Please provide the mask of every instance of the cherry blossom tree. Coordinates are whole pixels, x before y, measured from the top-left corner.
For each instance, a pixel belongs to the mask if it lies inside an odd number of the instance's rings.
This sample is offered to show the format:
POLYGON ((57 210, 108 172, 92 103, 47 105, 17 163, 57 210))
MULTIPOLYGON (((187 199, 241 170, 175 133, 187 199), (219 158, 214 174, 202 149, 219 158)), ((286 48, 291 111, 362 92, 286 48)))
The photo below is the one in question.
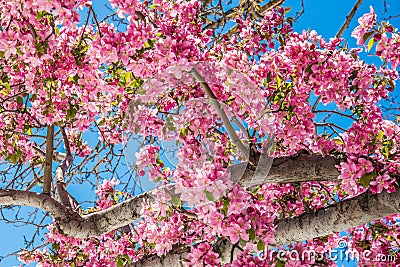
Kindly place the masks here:
MULTIPOLYGON (((358 20, 359 24, 351 33, 359 46, 351 49, 341 36, 363 1, 357 1, 336 37, 327 40, 314 31, 295 32, 282 0, 264 2, 242 1, 228 11, 221 1, 109 1, 113 8, 105 19, 99 19, 90 1, 0 0, 1 18, 0 58, 1 88, 0 153, 3 164, 0 197, 1 207, 28 206, 42 210, 53 219, 42 247, 21 253, 21 262, 36 262, 44 266, 337 266, 329 253, 345 241, 349 249, 360 254, 359 263, 368 266, 397 266, 400 237, 399 221, 400 197, 398 189, 400 161, 400 130, 397 119, 386 119, 381 104, 395 90, 400 60, 400 38, 396 28, 388 22, 378 22, 373 8, 358 20), (96 186, 97 199, 92 208, 83 209, 67 189, 73 178, 96 186), (124 156, 121 147, 133 136, 142 138, 140 151, 135 154, 135 173, 121 173, 118 168, 124 156), (135 182, 141 175, 156 183, 156 189, 136 195, 135 182), (165 141, 175 143, 177 163, 172 166, 163 155, 165 141), (374 54, 384 62, 379 66, 367 63, 360 58, 365 52, 374 54), (311 250, 319 254, 313 257, 299 257, 299 253, 311 250), (292 257, 283 257, 274 252, 284 249, 292 257), (378 261, 382 255, 393 256, 390 262, 378 261), (86 20, 81 21, 80 14, 87 13, 86 20)), ((26 221, 36 224, 42 219, 36 216, 26 221)))

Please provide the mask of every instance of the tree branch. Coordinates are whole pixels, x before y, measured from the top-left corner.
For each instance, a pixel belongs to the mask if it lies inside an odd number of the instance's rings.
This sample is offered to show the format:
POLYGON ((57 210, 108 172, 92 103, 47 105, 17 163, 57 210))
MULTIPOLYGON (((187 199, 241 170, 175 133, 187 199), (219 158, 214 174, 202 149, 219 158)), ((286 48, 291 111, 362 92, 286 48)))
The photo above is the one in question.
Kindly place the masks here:
POLYGON ((223 108, 208 84, 205 81, 201 74, 197 71, 194 66, 190 72, 196 80, 198 82, 201 84, 205 92, 205 93, 213 107, 215 108, 218 114, 226 128, 230 136, 232 141, 236 146, 241 153, 243 157, 247 159, 250 151, 248 147, 246 147, 236 133, 230 121, 223 108))
POLYGON ((65 218, 69 216, 74 220, 79 220, 83 221, 82 217, 76 213, 75 214, 68 212, 63 205, 58 202, 49 195, 43 193, 41 194, 33 192, 8 189, 0 189, 0 205, 8 205, 29 206, 38 208, 46 211, 56 220, 65 218))
POLYGON ((348 27, 356 12, 362 3, 363 0, 358 0, 355 4, 350 12, 346 17, 346 19, 344 23, 336 35, 336 37, 341 37, 341 36, 348 27))
MULTIPOLYGON (((368 223, 377 219, 386 217, 400 212, 400 190, 394 193, 385 192, 374 195, 369 192, 322 209, 314 213, 307 213, 297 217, 277 221, 275 236, 277 246, 327 235, 368 223)), ((114 206, 108 209, 83 216, 59 203, 48 195, 24 191, 0 189, 0 205, 20 205, 37 207, 46 211, 54 218, 61 232, 65 234, 81 238, 100 235, 122 227, 140 218, 143 201, 149 203, 157 200, 152 196, 158 189, 137 196, 114 206)), ((301 154, 299 156, 274 159, 270 172, 272 178, 266 180, 279 181, 279 176, 290 177, 284 181, 289 182, 309 180, 319 176, 324 177, 334 176, 329 171, 336 170, 334 158, 301 154), (314 160, 321 163, 316 164, 312 168, 306 164, 312 164, 314 160), (310 168, 315 171, 305 170, 310 168)), ((137 263, 133 266, 149 266, 150 261, 153 266, 178 266, 184 254, 179 255, 172 253, 163 258, 151 257, 142 264, 137 263)), ((225 254, 220 256, 224 259, 229 259, 232 243, 219 241, 218 252, 225 254)), ((231 168, 233 178, 235 175, 235 168, 231 168)))
MULTIPOLYGON (((33 206, 44 210, 50 213, 57 223, 62 232, 69 235, 82 238, 92 236, 97 236, 125 226, 142 217, 141 212, 143 202, 150 203, 156 201, 156 194, 159 189, 153 190, 134 197, 116 205, 108 209, 82 216, 71 208, 67 198, 63 204, 59 203, 48 195, 24 191, 10 190, 0 190, 0 204, 5 205, 12 205, 33 206)), ((227 169, 231 172, 231 179, 239 179, 242 175, 244 181, 240 181, 241 184, 253 185, 252 181, 261 179, 268 182, 294 182, 330 179, 332 180, 335 175, 337 180, 338 173, 335 167, 335 160, 331 157, 324 157, 316 155, 306 155, 300 154, 297 158, 290 157, 274 159, 270 171, 270 175, 265 179, 265 174, 262 167, 253 171, 248 169, 247 165, 239 164, 227 169)), ((57 172, 62 172, 61 168, 57 167, 57 172)))
POLYGON ((276 241, 276 245, 280 245, 307 240, 317 237, 339 232, 377 220, 391 215, 400 213, 400 189, 393 193, 383 192, 379 194, 373 194, 369 191, 354 198, 342 201, 327 208, 321 209, 312 214, 307 213, 295 218, 287 219, 280 221, 277 226, 275 237, 276 241))
POLYGON ((50 194, 52 181, 52 169, 53 153, 53 149, 54 129, 54 125, 51 125, 47 127, 46 144, 45 165, 44 170, 44 184, 43 193, 46 194, 50 194))
POLYGON ((65 147, 66 149, 66 154, 64 158, 62 163, 57 167, 55 176, 56 186, 57 191, 60 202, 66 207, 74 210, 75 211, 80 211, 80 205, 72 195, 67 191, 66 187, 65 178, 65 174, 68 168, 72 165, 73 161, 73 156, 72 158, 69 142, 66 133, 65 128, 61 126, 61 130, 65 147))
MULTIPOLYGON (((336 205, 321 210, 315 213, 307 213, 297 217, 278 221, 275 233, 276 246, 279 246, 310 239, 335 233, 368 223, 372 221, 392 215, 400 212, 400 189, 396 192, 390 194, 386 192, 375 195, 368 192, 351 199, 343 201, 336 205)), ((151 266, 158 267, 170 267, 181 266, 181 261, 185 258, 186 253, 172 251, 172 252, 163 257, 152 256, 142 261, 129 265, 133 267, 151 266)), ((217 241, 214 245, 214 249, 220 256, 222 264, 229 263, 231 251, 233 245, 226 239, 222 239, 217 241)))
MULTIPOLYGON (((223 26, 226 22, 228 20, 234 17, 235 14, 242 8, 243 8, 242 4, 239 5, 224 12, 224 15, 217 19, 211 22, 205 26, 204 30, 206 30, 210 29, 214 30, 221 26, 223 26)), ((282 4, 285 0, 271 0, 264 5, 260 7, 260 9, 256 12, 258 13, 262 15, 263 15, 265 11, 282 4)), ((247 7, 254 9, 253 5, 252 7, 247 7)))
POLYGON ((239 182, 240 185, 245 186, 259 185, 265 183, 292 183, 316 181, 326 181, 339 182, 338 177, 340 173, 335 167, 336 163, 335 157, 330 156, 312 155, 302 154, 297 156, 276 158, 272 160, 269 156, 262 154, 258 164, 255 170, 250 169, 247 163, 236 164, 228 167, 228 171, 232 174, 230 180, 234 183, 239 182), (269 161, 272 161, 272 165, 268 166, 269 161))

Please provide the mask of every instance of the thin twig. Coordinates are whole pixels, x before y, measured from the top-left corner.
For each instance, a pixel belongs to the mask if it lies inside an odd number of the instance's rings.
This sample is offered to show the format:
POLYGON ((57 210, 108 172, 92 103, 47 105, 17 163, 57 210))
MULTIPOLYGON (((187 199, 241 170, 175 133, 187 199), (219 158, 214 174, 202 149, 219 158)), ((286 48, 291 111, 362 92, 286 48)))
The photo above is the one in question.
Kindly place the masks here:
POLYGON ((89 23, 90 13, 91 15, 92 9, 89 9, 88 12, 87 16, 86 21, 83 28, 82 33, 77 45, 79 48, 79 46, 81 43, 84 37, 84 35, 86 31, 87 26, 89 23))
POLYGON ((315 112, 316 109, 322 97, 323 96, 319 96, 316 100, 312 108, 312 112, 315 112))
POLYGON ((301 4, 302 8, 299 12, 296 12, 296 14, 293 20, 295 21, 299 18, 300 18, 301 15, 304 14, 305 9, 304 0, 301 0, 301 4))
POLYGON ((27 24, 29 29, 30 29, 31 32, 33 37, 34 37, 35 41, 39 38, 38 37, 35 29, 31 23, 29 23, 27 24))
POLYGON ((393 19, 398 19, 400 16, 400 14, 396 15, 392 15, 388 17, 382 19, 383 21, 387 21, 393 19))
POLYGON ((362 3, 363 0, 358 0, 350 12, 346 17, 346 19, 344 23, 336 35, 336 37, 341 37, 341 36, 348 27, 356 12, 362 3))
POLYGON ((346 117, 355 121, 356 121, 358 120, 350 115, 346 114, 333 110, 315 110, 312 112, 317 113, 333 113, 341 116, 346 117))
MULTIPOLYGON (((102 38, 103 37, 101 32, 100 27, 99 20, 98 22, 97 16, 95 12, 96 11, 94 11, 92 6, 90 6, 91 11, 93 15, 93 17, 97 26, 100 38, 102 38)), ((89 18, 89 13, 88 16, 89 18)))
MULTIPOLYGON (((223 12, 223 15, 219 18, 205 26, 205 30, 211 29, 214 30, 226 24, 226 22, 232 18, 236 17, 235 16, 242 7, 243 9, 243 3, 242 3, 237 6, 230 9, 225 12, 223 12)), ((257 12, 260 16, 264 15, 264 12, 270 9, 282 4, 285 0, 272 0, 260 7, 260 8, 257 12)), ((254 9, 253 5, 252 7, 248 6, 249 9, 254 9)))
POLYGON ((326 123, 316 123, 314 124, 318 127, 328 127, 335 131, 335 133, 339 135, 339 133, 333 128, 335 127, 339 129, 344 132, 345 132, 347 131, 343 128, 333 123, 328 122, 326 123))

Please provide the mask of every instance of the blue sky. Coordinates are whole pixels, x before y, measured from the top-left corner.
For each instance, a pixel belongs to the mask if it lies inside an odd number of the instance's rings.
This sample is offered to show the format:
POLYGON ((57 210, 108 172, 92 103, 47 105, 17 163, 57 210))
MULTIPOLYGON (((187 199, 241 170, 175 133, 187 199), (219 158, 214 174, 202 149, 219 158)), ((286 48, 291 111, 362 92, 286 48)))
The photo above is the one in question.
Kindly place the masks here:
MULTIPOLYGON (((346 17, 356 0, 349 1, 327 0, 305 0, 305 12, 294 25, 295 31, 300 31, 310 29, 314 29, 321 35, 327 39, 335 35, 343 23, 346 17)), ((35 228, 27 226, 16 227, 0 221, 0 256, 3 256, 24 246, 24 235, 30 236, 35 228)), ((383 0, 365 0, 356 14, 348 29, 344 32, 343 37, 347 39, 351 47, 355 47, 355 40, 349 36, 351 32, 357 24, 357 18, 363 14, 369 12, 369 6, 373 5, 377 14, 382 18, 387 17, 391 15, 400 14, 400 6, 397 0, 387 0, 387 4, 391 6, 388 13, 382 14, 384 9, 383 0)), ((78 199, 89 200, 88 192, 90 188, 82 188, 82 185, 71 186, 71 191, 78 199)), ((301 0, 287 0, 284 5, 292 7, 291 15, 301 10, 301 0)), ((104 2, 102 1, 93 1, 98 12, 99 20, 109 11, 104 9, 102 6, 104 2)), ((0 262, 0 266, 12 266, 20 263, 14 258, 10 257, 0 262)), ((399 28, 400 23, 399 19, 390 21, 399 28)), ((29 212, 29 208, 25 208, 24 213, 29 212)), ((343 264, 346 266, 356 266, 353 264, 343 264)), ((380 61, 373 61, 378 65, 380 61)), ((364 60, 371 61, 370 57, 364 60)), ((343 263, 338 263, 339 267, 343 263)))

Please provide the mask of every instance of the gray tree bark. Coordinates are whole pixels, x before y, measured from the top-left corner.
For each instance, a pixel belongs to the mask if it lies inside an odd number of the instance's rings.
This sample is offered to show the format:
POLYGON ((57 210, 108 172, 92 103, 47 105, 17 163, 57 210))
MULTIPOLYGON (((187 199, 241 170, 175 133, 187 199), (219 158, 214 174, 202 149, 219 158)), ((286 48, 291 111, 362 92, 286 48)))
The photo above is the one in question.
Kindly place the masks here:
MULTIPOLYGON (((278 221, 275 236, 277 246, 309 239, 338 232, 367 223, 380 218, 395 214, 400 212, 400 189, 396 192, 390 194, 386 192, 374 195, 366 193, 312 213, 304 214, 298 217, 278 221)), ((65 234, 81 238, 100 235, 122 227, 133 222, 141 217, 142 202, 153 202, 157 199, 153 197, 154 191, 147 192, 125 201, 108 209, 82 216, 70 208, 63 205, 47 194, 40 194, 28 191, 8 190, 0 189, 0 205, 10 205, 33 206, 47 211, 56 221, 60 230, 65 234)), ((243 185, 252 185, 256 181, 289 183, 296 182, 329 180, 330 181, 338 181, 338 172, 335 167, 335 158, 315 155, 301 155, 297 157, 276 158, 267 166, 270 159, 266 158, 264 162, 260 159, 261 166, 253 171, 249 166, 237 165, 229 168, 233 180, 243 176, 239 182, 243 185), (268 177, 264 176, 269 172, 268 177)), ((137 263, 133 266, 179 266, 184 254, 172 253, 162 258, 153 257, 142 263, 137 263)), ((222 259, 229 260, 231 244, 227 241, 220 240, 216 250, 221 253, 222 259)))
MULTIPOLYGON (((386 192, 373 195, 369 192, 363 194, 352 199, 345 200, 333 206, 318 211, 314 213, 307 213, 298 217, 282 220, 278 222, 275 234, 276 246, 295 243, 321 236, 323 236, 346 230, 400 212, 400 189, 395 192, 390 194, 386 192)), ((143 267, 147 266, 162 267, 172 267, 183 266, 182 261, 185 257, 187 253, 175 253, 173 252, 163 257, 159 257, 153 256, 141 262, 131 264, 132 267, 143 267)), ((232 245, 227 239, 218 241, 214 246, 214 251, 218 253, 223 263, 227 263, 230 261, 232 245)))

